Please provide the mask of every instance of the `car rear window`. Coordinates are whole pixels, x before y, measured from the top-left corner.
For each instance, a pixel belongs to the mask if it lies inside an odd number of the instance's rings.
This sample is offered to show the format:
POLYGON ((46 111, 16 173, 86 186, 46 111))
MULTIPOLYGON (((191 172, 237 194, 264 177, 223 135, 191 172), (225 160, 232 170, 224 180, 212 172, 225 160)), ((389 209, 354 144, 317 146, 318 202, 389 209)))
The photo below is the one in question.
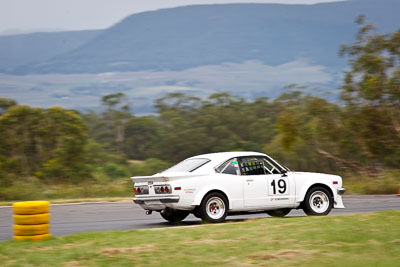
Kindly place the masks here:
POLYGON ((172 172, 191 172, 199 168, 204 165, 210 161, 209 159, 201 158, 196 158, 192 159, 187 159, 179 163, 164 171, 163 173, 172 172))

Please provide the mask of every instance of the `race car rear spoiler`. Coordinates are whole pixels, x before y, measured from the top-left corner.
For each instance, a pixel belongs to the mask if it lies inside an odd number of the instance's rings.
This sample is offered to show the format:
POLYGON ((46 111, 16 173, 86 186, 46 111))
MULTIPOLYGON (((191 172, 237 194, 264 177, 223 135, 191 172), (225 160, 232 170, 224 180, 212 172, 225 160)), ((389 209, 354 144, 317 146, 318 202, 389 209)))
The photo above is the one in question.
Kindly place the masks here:
POLYGON ((195 174, 188 172, 186 173, 173 173, 166 175, 168 174, 156 174, 152 176, 135 176, 130 178, 132 181, 137 183, 144 182, 152 181, 155 182, 164 182, 168 181, 181 179, 186 178, 201 176, 205 176, 209 174, 195 174))

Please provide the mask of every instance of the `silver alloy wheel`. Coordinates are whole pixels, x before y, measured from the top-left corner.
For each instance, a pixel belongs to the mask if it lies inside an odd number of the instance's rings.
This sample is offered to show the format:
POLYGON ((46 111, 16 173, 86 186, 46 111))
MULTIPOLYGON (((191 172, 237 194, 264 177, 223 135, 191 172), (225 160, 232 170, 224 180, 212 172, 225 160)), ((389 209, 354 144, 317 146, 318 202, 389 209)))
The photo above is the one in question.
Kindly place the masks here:
POLYGON ((224 202, 221 198, 217 197, 211 197, 207 202, 206 207, 206 211, 208 216, 211 218, 216 220, 220 218, 224 215, 225 211, 225 206, 224 202))
POLYGON ((321 191, 317 191, 313 192, 309 199, 309 203, 312 210, 316 213, 320 214, 325 212, 329 207, 329 198, 327 194, 321 191))

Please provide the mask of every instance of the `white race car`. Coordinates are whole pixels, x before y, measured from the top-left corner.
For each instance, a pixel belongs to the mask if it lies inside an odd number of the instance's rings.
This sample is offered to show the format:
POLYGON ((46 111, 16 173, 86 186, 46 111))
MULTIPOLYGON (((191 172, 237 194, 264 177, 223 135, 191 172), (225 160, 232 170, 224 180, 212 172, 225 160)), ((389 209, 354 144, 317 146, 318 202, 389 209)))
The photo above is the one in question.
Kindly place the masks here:
POLYGON ((342 180, 340 176, 317 173, 293 172, 265 154, 254 152, 222 152, 201 155, 189 158, 160 173, 150 176, 142 176, 130 177, 134 183, 134 203, 138 204, 149 214, 153 211, 160 212, 161 216, 168 221, 176 223, 184 219, 191 213, 207 222, 223 222, 227 215, 265 212, 272 216, 284 217, 293 209, 303 209, 307 215, 327 215, 334 208, 344 208, 341 195, 346 191, 342 186, 342 180))

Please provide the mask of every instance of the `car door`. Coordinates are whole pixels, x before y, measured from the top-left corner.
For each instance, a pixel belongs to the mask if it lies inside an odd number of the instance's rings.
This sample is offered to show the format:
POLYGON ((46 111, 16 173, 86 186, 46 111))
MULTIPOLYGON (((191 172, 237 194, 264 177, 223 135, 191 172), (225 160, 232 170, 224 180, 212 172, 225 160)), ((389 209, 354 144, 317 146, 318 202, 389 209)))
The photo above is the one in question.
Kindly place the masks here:
POLYGON ((264 164, 267 173, 272 173, 268 175, 267 182, 268 189, 267 204, 268 207, 293 207, 295 203, 296 195, 296 191, 294 178, 291 173, 287 171, 272 160, 268 158, 264 158, 264 164))
POLYGON ((239 159, 240 170, 243 180, 243 192, 244 206, 247 208, 256 208, 285 207, 291 207, 294 205, 295 197, 295 187, 293 178, 284 171, 284 169, 271 160, 264 157, 243 157, 239 159))
POLYGON ((252 207, 263 207, 267 206, 267 189, 268 191, 267 176, 263 164, 262 157, 241 157, 239 160, 240 171, 243 178, 243 199, 245 208, 252 207))
POLYGON ((229 193, 229 197, 230 205, 229 209, 234 210, 243 209, 243 188, 242 177, 239 170, 238 161, 235 157, 226 161, 214 169, 218 175, 218 184, 224 188, 229 193))

